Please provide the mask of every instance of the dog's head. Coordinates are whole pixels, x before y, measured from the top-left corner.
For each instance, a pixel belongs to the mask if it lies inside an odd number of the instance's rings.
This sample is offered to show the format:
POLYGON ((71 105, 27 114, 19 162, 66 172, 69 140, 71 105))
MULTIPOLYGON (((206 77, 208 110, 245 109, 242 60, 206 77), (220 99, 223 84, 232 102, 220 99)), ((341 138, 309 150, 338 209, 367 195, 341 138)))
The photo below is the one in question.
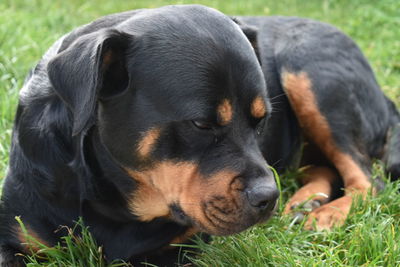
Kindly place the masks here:
POLYGON ((229 234, 238 232, 269 217, 276 203, 278 195, 273 175, 262 156, 257 144, 258 129, 270 112, 270 105, 267 98, 264 78, 252 46, 239 27, 229 18, 215 10, 199 6, 172 6, 141 12, 112 29, 101 30, 81 36, 48 64, 49 76, 55 90, 72 111, 73 121, 73 134, 78 134, 92 126, 97 127, 102 142, 114 160, 136 183, 135 189, 127 198, 131 210, 140 220, 149 221, 159 217, 167 217, 181 224, 192 225, 210 234, 229 234))

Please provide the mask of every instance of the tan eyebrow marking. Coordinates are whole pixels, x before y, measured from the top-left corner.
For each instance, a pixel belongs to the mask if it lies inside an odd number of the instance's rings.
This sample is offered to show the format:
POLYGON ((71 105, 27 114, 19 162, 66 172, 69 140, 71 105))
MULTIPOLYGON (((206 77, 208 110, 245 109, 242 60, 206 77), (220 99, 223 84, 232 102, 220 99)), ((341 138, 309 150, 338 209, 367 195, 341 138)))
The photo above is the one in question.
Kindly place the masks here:
POLYGON ((223 99, 220 105, 218 106, 217 111, 219 123, 222 125, 226 125, 230 122, 231 122, 233 115, 232 106, 229 100, 227 99, 223 99))
POLYGON ((261 118, 265 116, 266 112, 266 107, 265 102, 261 96, 257 96, 253 101, 251 105, 251 113, 253 117, 257 118, 261 118))
POLYGON ((137 150, 140 156, 144 157, 148 157, 156 142, 160 135, 160 131, 161 132, 160 128, 151 128, 149 131, 145 132, 145 133, 142 138, 138 145, 137 150))

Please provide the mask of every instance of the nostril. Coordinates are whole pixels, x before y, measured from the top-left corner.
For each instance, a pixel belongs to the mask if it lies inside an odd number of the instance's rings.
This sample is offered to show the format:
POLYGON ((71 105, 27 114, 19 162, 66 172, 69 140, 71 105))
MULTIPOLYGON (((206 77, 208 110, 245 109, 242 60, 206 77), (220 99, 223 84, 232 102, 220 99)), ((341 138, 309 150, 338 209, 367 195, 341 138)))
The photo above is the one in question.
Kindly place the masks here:
POLYGON ((248 200, 251 206, 261 209, 265 209, 271 206, 271 208, 273 207, 276 201, 278 197, 278 193, 277 189, 270 187, 264 186, 260 186, 262 187, 257 187, 250 190, 247 190, 246 193, 248 200))

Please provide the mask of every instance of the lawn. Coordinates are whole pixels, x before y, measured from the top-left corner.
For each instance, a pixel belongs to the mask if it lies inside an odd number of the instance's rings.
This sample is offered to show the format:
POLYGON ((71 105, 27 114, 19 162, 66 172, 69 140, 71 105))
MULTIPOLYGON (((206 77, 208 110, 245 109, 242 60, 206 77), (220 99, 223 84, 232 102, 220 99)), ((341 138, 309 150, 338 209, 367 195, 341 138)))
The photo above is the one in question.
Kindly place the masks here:
MULTIPOLYGON (((290 218, 277 215, 265 225, 253 228, 243 233, 228 238, 215 238, 211 244, 198 243, 203 252, 194 260, 200 266, 388 266, 400 266, 400 206, 399 183, 389 184, 379 196, 354 205, 351 216, 343 227, 335 229, 329 233, 305 231, 300 226, 291 224, 290 218)), ((106 14, 137 8, 162 6, 168 1, 157 0, 115 1, 97 0, 1 0, 0 5, 0 183, 6 172, 8 159, 12 123, 17 103, 18 92, 28 71, 55 40, 75 27, 106 14)), ((355 39, 370 61, 382 88, 388 96, 400 106, 400 0, 351 0, 310 0, 306 1, 286 0, 258 0, 246 1, 202 0, 196 2, 214 7, 228 14, 247 15, 288 15, 309 17, 333 24, 355 39)), ((296 186, 294 181, 295 172, 281 177, 283 188, 281 206, 296 186)), ((375 176, 381 173, 381 166, 376 164, 375 176)), ((167 2, 182 4, 192 2, 184 0, 167 2)), ((90 266, 101 266, 94 263, 90 266)), ((58 264, 50 266, 64 266, 58 264)))

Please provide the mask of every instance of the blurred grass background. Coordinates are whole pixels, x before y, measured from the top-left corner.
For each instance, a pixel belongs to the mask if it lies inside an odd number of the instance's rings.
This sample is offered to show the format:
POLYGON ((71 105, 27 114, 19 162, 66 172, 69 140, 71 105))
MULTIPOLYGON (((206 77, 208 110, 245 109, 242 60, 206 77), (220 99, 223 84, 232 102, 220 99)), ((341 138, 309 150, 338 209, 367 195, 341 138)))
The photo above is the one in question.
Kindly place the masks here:
MULTIPOLYGON (((265 226, 254 228, 242 234, 227 238, 216 238, 212 245, 198 244, 205 252, 195 261, 201 266, 400 266, 400 198, 398 193, 399 183, 389 185, 381 195, 355 207, 352 215, 345 226, 330 233, 318 233, 303 231, 301 227, 291 225, 289 218, 277 216, 265 226)), ((0 180, 5 176, 8 159, 12 123, 17 104, 17 97, 25 76, 51 44, 62 35, 79 25, 90 22, 102 15, 139 8, 151 8, 169 4, 188 4, 192 1, 180 1, 142 0, 130 1, 116 0, 112 1, 100 0, 0 0, 0 180)), ((400 0, 306 0, 254 0, 250 1, 242 0, 233 1, 201 0, 195 3, 211 6, 231 15, 285 15, 309 17, 333 24, 352 37, 359 45, 369 59, 384 92, 398 104, 400 103, 400 0)), ((290 174, 283 178, 285 199, 296 186, 290 174)), ((379 174, 379 167, 374 174, 379 174)))

